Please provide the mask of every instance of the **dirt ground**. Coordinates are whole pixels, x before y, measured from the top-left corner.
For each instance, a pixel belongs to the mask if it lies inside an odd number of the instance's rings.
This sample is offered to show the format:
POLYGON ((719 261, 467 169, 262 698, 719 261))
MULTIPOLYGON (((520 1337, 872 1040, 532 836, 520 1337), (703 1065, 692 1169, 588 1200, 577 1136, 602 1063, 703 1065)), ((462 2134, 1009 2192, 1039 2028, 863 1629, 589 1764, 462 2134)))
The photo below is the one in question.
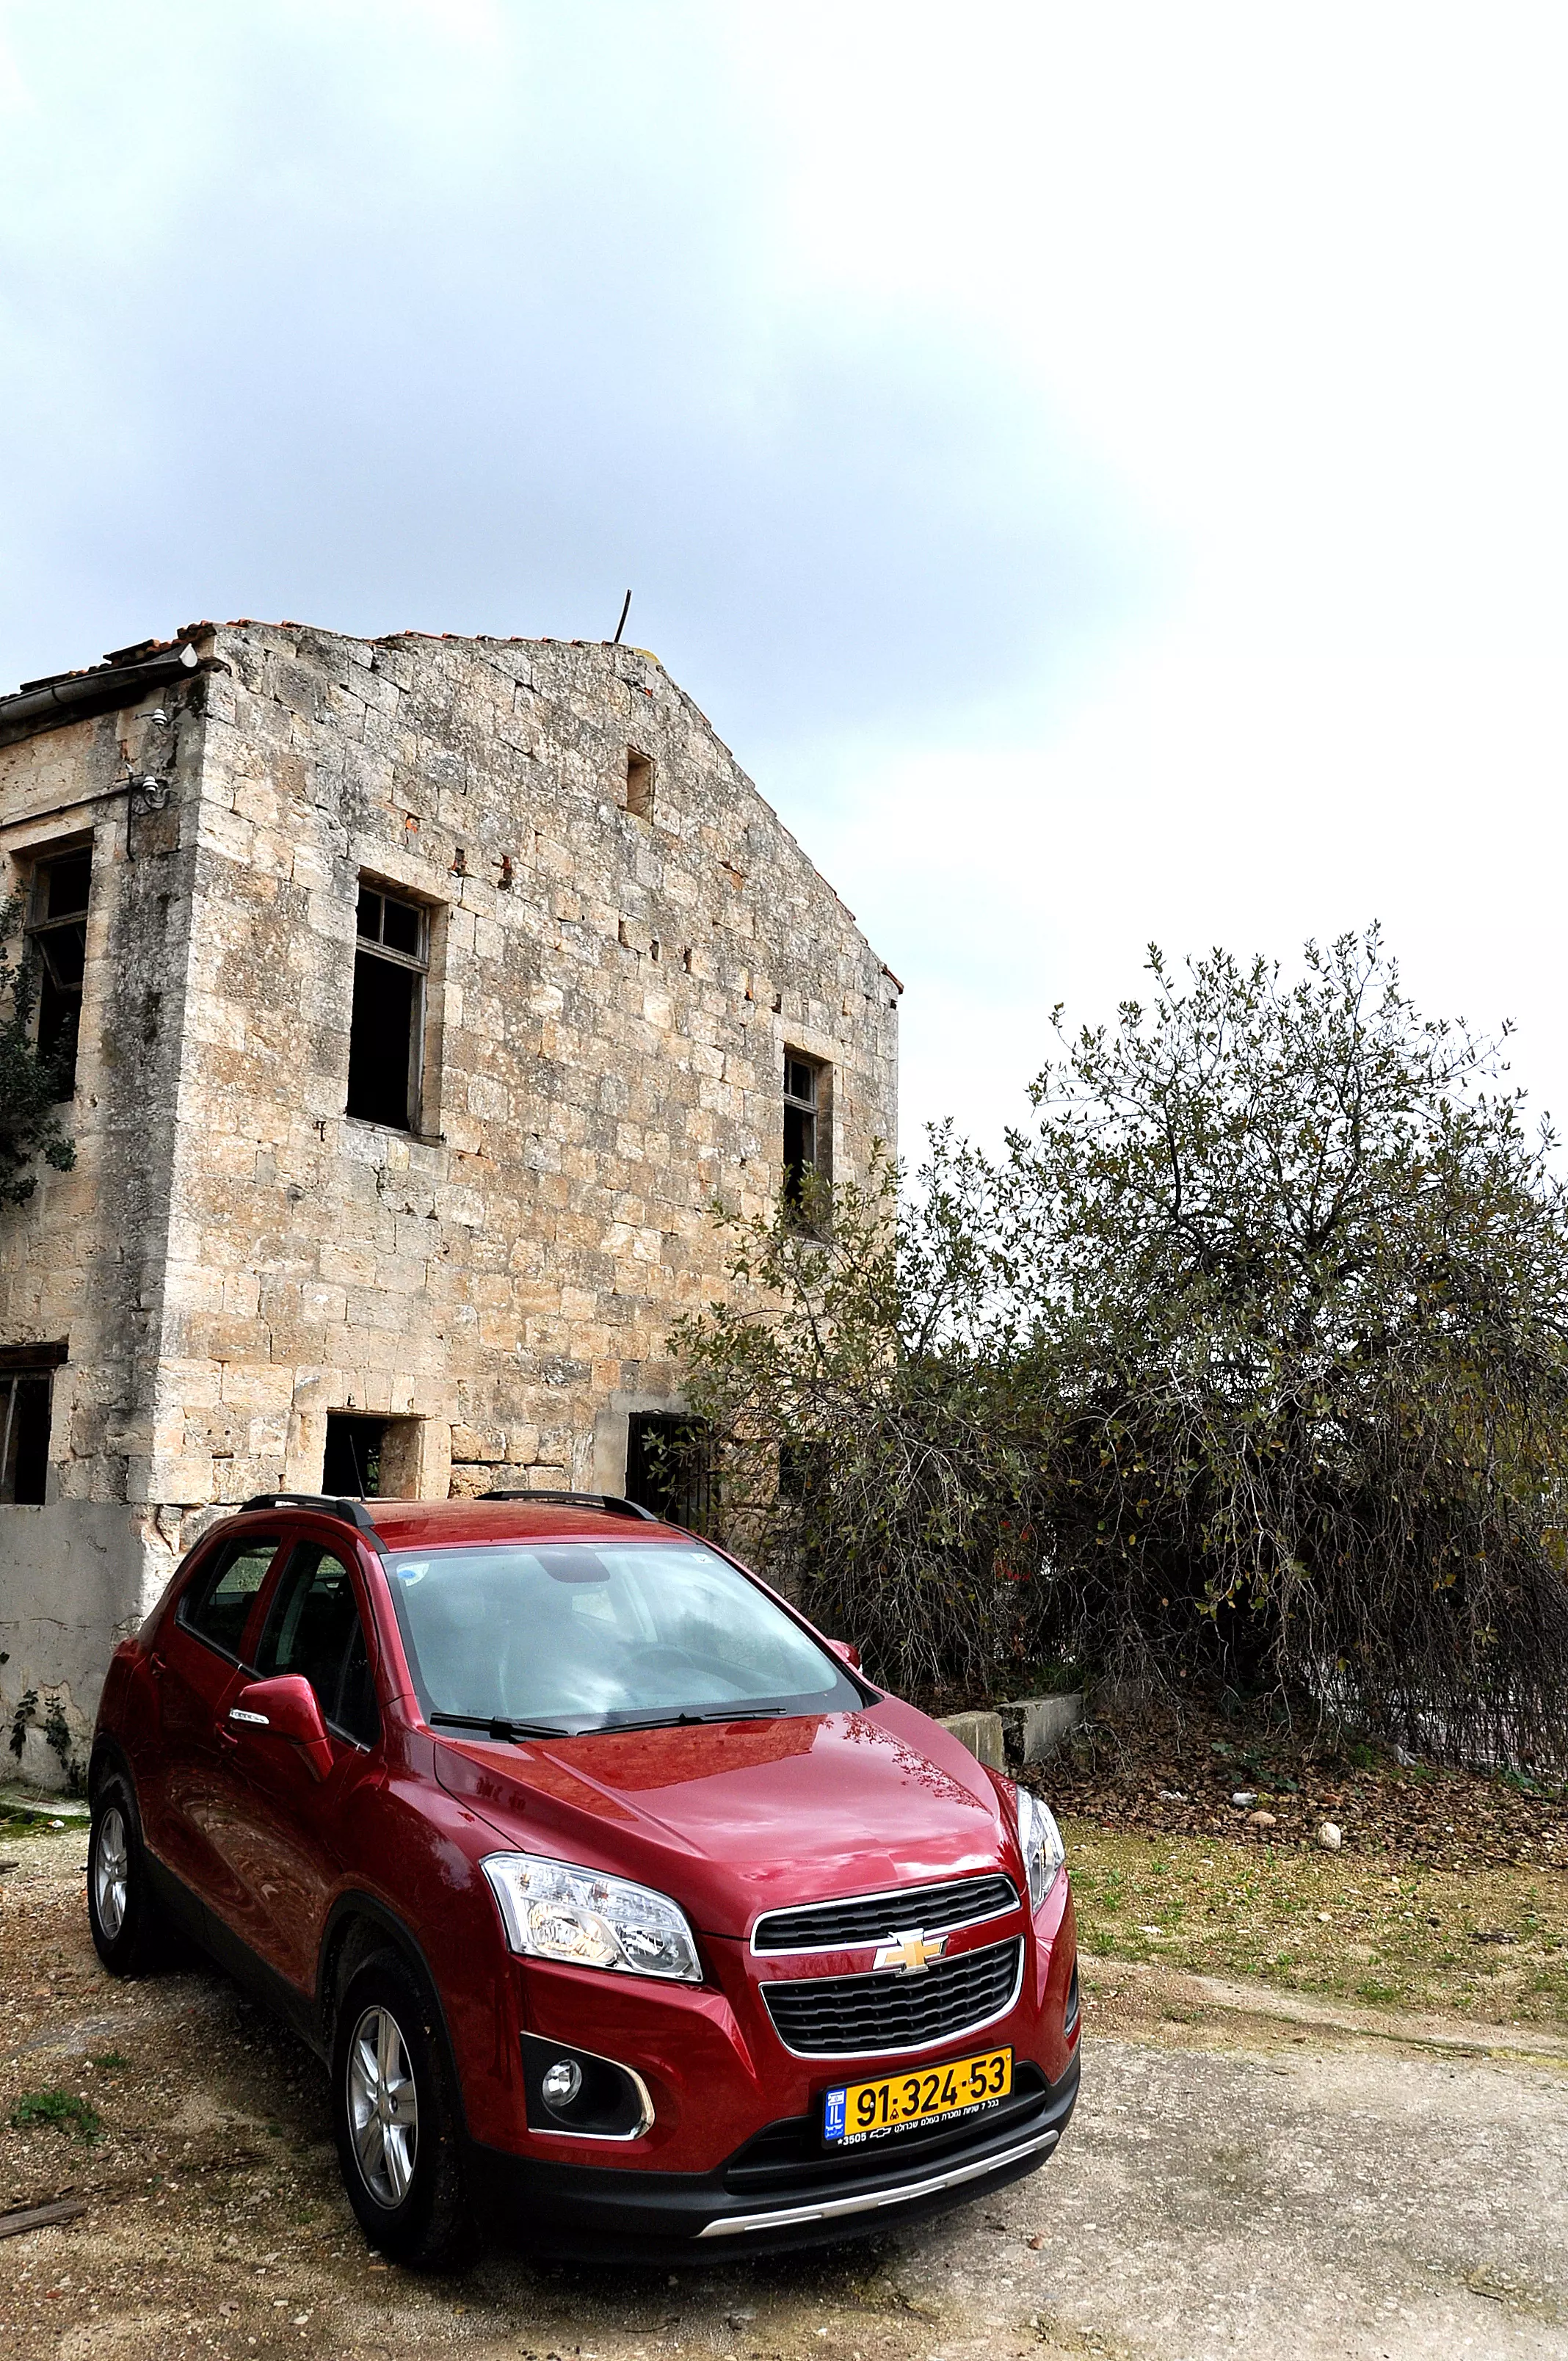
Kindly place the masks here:
POLYGON ((1318 1829, 1328 1819, 1341 1828, 1345 1860, 1391 1870, 1409 1864, 1473 1874, 1481 1869, 1568 1871, 1568 1789, 1562 1783, 1414 1760, 1385 1746, 1270 1725, 1256 1718, 1239 1723, 1197 1697, 1177 1706, 1146 1697, 1116 1715, 1096 1719, 1047 1764, 1025 1773, 1058 1812, 1113 1831, 1239 1842, 1252 1848, 1316 1850, 1318 1829), (1250 1816, 1261 1807, 1267 1826, 1252 1824, 1250 1816))
POLYGON ((1083 2100, 1058 2158, 1030 2180, 937 2222, 819 2257, 665 2272, 596 2271, 496 2253, 458 2282, 412 2279, 368 2253, 339 2190, 321 2069, 215 1971, 199 1967, 128 1987, 103 1976, 90 1949, 82 1905, 85 1837, 76 1832, 6 1840, 0 1905, 0 2208, 74 2196, 87 2210, 70 2224, 0 2240, 0 2350, 18 2357, 321 2355, 359 2361, 450 2348, 471 2361, 506 2355, 575 2361, 660 2361, 682 2354, 729 2361, 1051 2361, 1062 2354, 1170 2361, 1294 2361, 1568 2358, 1568 2043, 1541 2030, 1409 2018, 1109 1960, 1089 1965, 1083 2100), (50 2091, 78 2119, 12 2121, 50 2091))

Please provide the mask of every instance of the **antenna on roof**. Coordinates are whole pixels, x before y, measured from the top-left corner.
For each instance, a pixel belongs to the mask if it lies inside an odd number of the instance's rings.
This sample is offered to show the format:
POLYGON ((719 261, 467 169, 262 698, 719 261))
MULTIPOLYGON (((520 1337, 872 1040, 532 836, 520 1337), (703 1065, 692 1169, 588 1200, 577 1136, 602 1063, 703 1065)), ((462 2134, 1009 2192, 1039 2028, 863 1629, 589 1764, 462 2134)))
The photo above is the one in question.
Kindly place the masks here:
POLYGON ((631 601, 632 591, 629 588, 626 592, 624 600, 612 644, 620 644, 631 601))

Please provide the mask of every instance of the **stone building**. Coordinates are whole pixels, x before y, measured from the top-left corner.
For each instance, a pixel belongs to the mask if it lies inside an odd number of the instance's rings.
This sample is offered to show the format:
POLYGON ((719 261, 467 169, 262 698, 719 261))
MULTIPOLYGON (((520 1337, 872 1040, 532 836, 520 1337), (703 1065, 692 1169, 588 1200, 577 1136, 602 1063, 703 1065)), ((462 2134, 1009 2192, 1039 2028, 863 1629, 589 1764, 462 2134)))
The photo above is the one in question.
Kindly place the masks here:
POLYGON ((722 1289, 713 1198, 761 1207, 806 1164, 846 1178, 895 1135, 897 982, 699 712, 651 655, 621 645, 397 635, 374 641, 251 621, 196 626, 0 699, 0 888, 16 895, 42 983, 38 1021, 72 1090, 60 1112, 77 1155, 0 1224, 0 1705, 38 1693, 27 1769, 49 1767, 40 1726, 56 1694, 71 1730, 92 1712, 111 1640, 139 1618, 190 1542, 224 1506, 267 1489, 356 1488, 426 1498, 521 1487, 621 1490, 650 1422, 678 1411, 678 1371, 664 1350, 671 1319, 722 1289))

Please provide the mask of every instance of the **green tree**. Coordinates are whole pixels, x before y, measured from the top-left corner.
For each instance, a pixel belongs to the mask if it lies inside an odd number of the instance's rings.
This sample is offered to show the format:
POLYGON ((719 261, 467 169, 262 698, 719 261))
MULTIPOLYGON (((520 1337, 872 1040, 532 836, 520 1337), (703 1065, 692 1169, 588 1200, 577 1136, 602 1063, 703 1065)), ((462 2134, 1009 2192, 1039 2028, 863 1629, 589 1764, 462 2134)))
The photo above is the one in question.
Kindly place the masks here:
POLYGON ((1548 1132, 1530 1139, 1497 1041, 1419 1016, 1376 931, 1306 950, 1300 979, 1218 951, 1179 972, 1151 950, 1151 989, 1107 1027, 1069 1037, 1032 1087, 1036 1118, 990 1160, 940 1130, 916 1187, 899 1201, 885 1165, 868 1186, 826 1193, 806 1235, 794 1210, 736 1223, 732 1300, 686 1322, 674 1341, 716 1439, 724 1522, 832 1627, 867 1642, 880 1673, 898 1685, 1008 1680, 1029 1659, 1064 1656, 1173 1686, 1220 1680, 1365 1722, 1419 1745, 1561 1759, 1568 1750, 1568 1214, 1548 1132))
POLYGON ((1151 950, 1149 998, 1123 1005, 1114 1027, 1083 1030, 1035 1082, 1036 1126, 1014 1134, 990 1179, 996 1347, 1021 1384, 1055 1396, 1050 1447, 1041 1470, 1052 1535, 1046 1588, 1058 1620, 1102 1661, 1178 1674, 1203 1669, 1336 1705, 1414 1742, 1560 1753, 1568 1713, 1568 1593, 1563 1572, 1568 1356, 1568 1221, 1549 1135, 1526 1136, 1521 1093, 1502 1086, 1501 1044, 1418 1015, 1376 932, 1307 948, 1300 980, 1216 952, 1177 975, 1151 950))
MULTIPOLYGON (((39 1156, 55 1170, 69 1170, 75 1162, 75 1148, 61 1129, 57 1112, 60 1075, 55 1060, 39 1056, 32 1034, 37 989, 32 962, 24 950, 13 963, 0 948, 0 1205, 22 1203, 33 1194, 38 1179, 31 1168, 39 1156)), ((16 936, 22 916, 19 899, 14 896, 0 906, 0 947, 16 936)))
POLYGON ((809 1177, 805 1207, 786 1201, 747 1220, 720 1205, 715 1216, 732 1236, 730 1298, 679 1323, 670 1347, 684 1361, 688 1403, 709 1429, 715 1463, 711 1521, 716 1531, 755 1559, 828 1630, 857 1642, 879 1675, 903 1687, 992 1678, 1014 1622, 1012 1567, 1032 1465, 1010 1433, 1005 1376, 972 1346, 972 1312, 987 1283, 985 1237, 972 1202, 974 1163, 956 1150, 939 1184, 901 1205, 893 1162, 879 1157, 867 1180, 829 1189, 809 1177))

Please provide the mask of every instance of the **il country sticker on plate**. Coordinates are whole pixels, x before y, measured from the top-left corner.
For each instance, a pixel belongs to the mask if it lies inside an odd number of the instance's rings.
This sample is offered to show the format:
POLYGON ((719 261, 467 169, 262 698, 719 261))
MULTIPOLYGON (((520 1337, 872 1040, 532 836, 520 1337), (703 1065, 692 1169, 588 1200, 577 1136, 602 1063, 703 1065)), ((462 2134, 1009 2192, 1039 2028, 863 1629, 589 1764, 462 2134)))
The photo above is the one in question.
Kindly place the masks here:
POLYGON ((824 2094, 823 2137, 828 2146, 852 2146, 940 2120, 986 2111, 1010 2093, 1014 2056, 1010 2048, 972 2055, 918 2071, 909 2071, 832 2088, 824 2094))

